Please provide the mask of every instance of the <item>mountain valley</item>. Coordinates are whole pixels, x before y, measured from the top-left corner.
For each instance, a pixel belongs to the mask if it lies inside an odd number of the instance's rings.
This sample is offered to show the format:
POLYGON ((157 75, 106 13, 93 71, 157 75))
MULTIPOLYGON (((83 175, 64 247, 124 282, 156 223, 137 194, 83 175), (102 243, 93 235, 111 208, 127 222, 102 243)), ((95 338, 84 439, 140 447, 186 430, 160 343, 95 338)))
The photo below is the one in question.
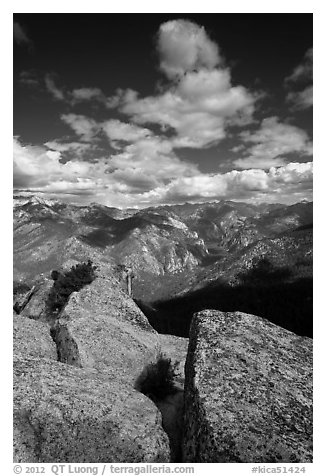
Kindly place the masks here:
POLYGON ((121 266, 132 270, 132 296, 159 332, 187 336, 192 314, 208 307, 221 310, 250 312, 270 319, 274 322, 302 335, 312 335, 312 236, 313 210, 312 203, 303 202, 288 206, 277 204, 263 204, 255 205, 238 202, 224 201, 209 203, 163 206, 139 210, 135 209, 121 210, 100 205, 78 206, 42 199, 36 196, 28 198, 16 196, 14 200, 14 281, 31 286, 40 273, 47 275, 68 260, 103 262, 121 279, 121 266), (280 306, 289 316, 280 322, 280 306))

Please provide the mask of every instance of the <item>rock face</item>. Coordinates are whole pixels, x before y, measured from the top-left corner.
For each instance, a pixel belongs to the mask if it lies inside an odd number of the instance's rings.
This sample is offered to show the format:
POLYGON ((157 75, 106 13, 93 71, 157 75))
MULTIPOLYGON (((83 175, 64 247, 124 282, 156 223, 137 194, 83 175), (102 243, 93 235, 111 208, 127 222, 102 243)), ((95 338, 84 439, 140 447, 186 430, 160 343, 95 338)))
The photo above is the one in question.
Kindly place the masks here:
POLYGON ((194 315, 191 327, 189 349, 186 365, 185 400, 185 432, 183 461, 188 462, 312 462, 312 339, 300 337, 261 318, 243 313, 225 313, 217 311, 203 311, 194 315))
POLYGON ((37 462, 77 462, 81 463, 112 462, 165 462, 169 460, 168 440, 160 425, 160 414, 152 402, 131 387, 91 369, 80 369, 47 359, 20 355, 15 358, 15 403, 14 407, 15 439, 14 462, 37 462))
POLYGON ((56 361, 57 359, 57 351, 56 346, 51 337, 48 327, 40 322, 35 322, 25 317, 13 315, 13 354, 16 355, 22 354, 36 359, 43 358, 56 361))
POLYGON ((53 282, 51 279, 44 278, 37 283, 28 294, 28 298, 20 310, 20 314, 25 317, 36 320, 47 321, 48 318, 46 306, 46 302, 50 289, 52 288, 53 282))
POLYGON ((99 269, 97 279, 78 293, 74 293, 51 333, 57 344, 51 339, 49 325, 19 316, 15 317, 14 402, 14 461, 27 463, 38 462, 170 462, 169 440, 162 427, 162 417, 154 403, 134 388, 135 379, 141 372, 144 365, 155 359, 159 348, 157 333, 152 329, 145 317, 132 301, 119 287, 117 282, 99 269))
POLYGON ((155 359, 159 351, 159 340, 157 332, 150 326, 147 319, 129 296, 122 291, 117 281, 111 278, 106 271, 98 269, 96 273, 97 277, 92 284, 71 295, 68 303, 53 327, 52 334, 57 344, 59 360, 64 363, 84 368, 93 368, 125 381, 132 385, 140 373, 143 367, 155 359))
POLYGON ((20 292, 13 295, 13 310, 18 314, 22 313, 21 312, 28 303, 30 299, 33 294, 35 287, 31 287, 33 288, 25 292, 20 292))

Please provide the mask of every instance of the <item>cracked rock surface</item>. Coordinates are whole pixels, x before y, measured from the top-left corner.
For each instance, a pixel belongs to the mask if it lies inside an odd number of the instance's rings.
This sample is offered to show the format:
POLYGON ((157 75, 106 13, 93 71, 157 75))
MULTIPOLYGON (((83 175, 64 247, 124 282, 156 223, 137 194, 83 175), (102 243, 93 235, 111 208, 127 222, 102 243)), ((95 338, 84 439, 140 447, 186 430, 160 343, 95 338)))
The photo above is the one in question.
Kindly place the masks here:
POLYGON ((14 455, 14 462, 61 462, 95 463, 100 462, 165 462, 169 459, 167 438, 160 425, 161 417, 157 409, 152 402, 129 386, 121 383, 118 379, 110 379, 93 369, 81 369, 47 359, 20 355, 15 357, 14 367, 15 371, 14 434, 15 438, 14 455))
POLYGON ((22 306, 20 313, 21 315, 31 319, 38 320, 45 322, 49 319, 46 304, 46 300, 48 296, 49 292, 53 285, 53 281, 47 278, 43 278, 34 286, 30 293, 27 294, 28 298, 27 302, 22 306))
POLYGON ((184 462, 265 462, 312 462, 312 339, 298 336, 259 317, 237 312, 233 313, 208 310, 194 314, 190 332, 189 347, 186 365, 185 396, 185 428, 183 458, 184 462))
POLYGON ((130 298, 122 291, 113 277, 99 270, 98 278, 79 292, 71 295, 70 300, 51 331, 56 343, 51 338, 49 325, 20 315, 15 317, 14 384, 14 462, 38 462, 170 462, 169 440, 162 427, 161 414, 152 401, 134 389, 134 380, 144 365, 155 359, 158 351, 158 335, 151 327, 145 317, 130 298))
POLYGON ((92 368, 114 375, 132 385, 143 367, 155 359, 159 350, 159 337, 157 333, 150 325, 147 319, 128 295, 120 289, 120 285, 105 272, 97 270, 98 277, 90 284, 86 286, 79 291, 71 295, 68 303, 52 328, 52 334, 57 345, 60 361, 75 366, 85 368, 92 368))

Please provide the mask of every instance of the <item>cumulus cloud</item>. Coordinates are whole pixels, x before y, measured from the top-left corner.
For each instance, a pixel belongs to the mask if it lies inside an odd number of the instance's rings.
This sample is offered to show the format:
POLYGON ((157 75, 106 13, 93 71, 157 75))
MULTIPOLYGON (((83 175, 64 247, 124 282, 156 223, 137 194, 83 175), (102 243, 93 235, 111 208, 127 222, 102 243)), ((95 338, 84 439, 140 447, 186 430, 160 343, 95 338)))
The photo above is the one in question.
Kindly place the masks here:
POLYGON ((50 151, 59 152, 60 154, 60 160, 64 163, 71 160, 77 160, 90 161, 101 155, 100 153, 101 151, 99 147, 95 144, 87 142, 75 141, 70 141, 59 139, 55 140, 49 141, 44 144, 50 151))
POLYGON ((270 178, 275 184, 279 183, 284 184, 289 183, 298 185, 304 183, 312 185, 313 177, 313 162, 307 162, 305 163, 289 163, 284 167, 278 168, 272 167, 269 172, 270 178))
POLYGON ((243 172, 233 171, 223 174, 203 174, 186 178, 182 177, 173 181, 165 188, 164 193, 165 197, 171 200, 198 199, 198 198, 211 199, 217 199, 226 198, 231 195, 235 198, 245 196, 247 192, 267 190, 267 185, 266 174, 261 170, 251 170, 243 172))
POLYGON ((75 202, 83 202, 83 197, 90 197, 94 201, 100 201, 103 195, 106 199, 111 196, 114 201, 115 185, 115 180, 107 173, 108 163, 107 158, 91 162, 75 159, 63 163, 61 159, 62 155, 60 151, 49 150, 48 147, 40 146, 25 145, 16 137, 13 144, 14 160, 14 187, 23 190, 27 189, 33 192, 41 192, 50 196, 64 199, 72 195, 76 197, 75 202))
MULTIPOLYGON (((89 142, 93 140, 97 136, 103 136, 107 138, 114 149, 123 149, 128 153, 127 143, 139 144, 136 146, 140 148, 141 140, 152 138, 160 151, 159 144, 163 142, 159 140, 155 141, 155 137, 152 131, 146 128, 140 127, 134 124, 126 123, 116 119, 104 121, 97 121, 86 116, 71 113, 69 114, 64 114, 60 117, 65 123, 73 129, 76 134, 82 141, 89 142)), ((80 142, 62 143, 62 142, 53 143, 56 149, 61 151, 70 149, 79 150, 91 147, 91 144, 85 144, 80 142)), ((148 148, 149 141, 141 142, 148 148)), ((169 153, 172 149, 171 144, 169 146, 169 153)))
POLYGON ((198 175, 186 178, 182 177, 170 182, 167 186, 156 189, 152 193, 153 199, 156 195, 156 200, 166 202, 171 202, 189 200, 249 199, 267 201, 277 198, 279 194, 283 195, 285 184, 288 191, 299 194, 303 198, 311 197, 312 181, 312 163, 290 163, 283 167, 272 168, 268 171, 254 169, 241 171, 233 171, 223 174, 198 175))
POLYGON ((139 140, 152 135, 152 132, 148 129, 139 127, 136 125, 127 123, 114 119, 102 122, 101 126, 104 132, 111 142, 111 144, 117 145, 116 142, 118 141, 131 142, 135 142, 139 140))
POLYGON ((78 149, 78 143, 60 144, 56 141, 48 142, 46 147, 41 146, 23 145, 19 139, 14 138, 14 187, 23 190, 39 191, 48 194, 56 194, 61 197, 71 194, 77 196, 93 196, 93 200, 113 206, 125 206, 137 204, 142 201, 143 195, 150 190, 162 185, 173 178, 183 175, 188 176, 199 172, 197 167, 183 162, 169 155, 170 147, 157 139, 145 140, 129 146, 123 153, 117 154, 112 157, 104 157, 91 162, 79 159, 76 154, 74 160, 64 161, 62 159, 67 149, 78 149), (158 162, 152 161, 155 153, 158 162))
POLYGON ((91 201, 97 201, 106 205, 126 207, 131 206, 146 206, 155 204, 174 203, 186 200, 199 201, 228 198, 237 200, 246 199, 265 201, 280 199, 285 190, 294 199, 310 198, 312 185, 312 163, 290 163, 283 167, 273 167, 268 171, 256 169, 239 171, 233 171, 222 174, 201 174, 195 166, 181 161, 172 155, 168 145, 157 138, 144 139, 138 143, 129 145, 125 151, 110 158, 103 158, 91 163, 77 159, 62 163, 60 151, 22 144, 17 137, 14 141, 14 186, 24 190, 39 191, 46 194, 63 198, 74 195, 77 202, 83 203, 86 197, 91 197, 91 201), (150 154, 156 151, 157 162, 155 163, 150 154))
POLYGON ((157 48, 160 58, 160 69, 170 78, 179 77, 188 72, 205 68, 212 70, 220 61, 218 46, 209 38, 204 28, 187 20, 180 20, 169 21, 161 25, 159 29, 157 43, 157 48))
POLYGON ((111 108, 118 108, 120 112, 130 117, 133 122, 144 125, 148 124, 159 125, 163 133, 169 130, 169 136, 174 148, 188 147, 195 148, 209 147, 219 142, 226 137, 228 127, 232 125, 244 125, 252 122, 255 105, 258 95, 251 92, 241 85, 232 85, 230 69, 225 66, 220 57, 218 45, 209 38, 204 28, 197 25, 187 20, 172 20, 161 25, 157 37, 157 49, 159 56, 160 68, 168 79, 164 92, 141 98, 138 92, 131 89, 123 90, 119 89, 114 96, 106 99, 106 107, 111 108))
POLYGON ((182 161, 173 153, 171 145, 169 141, 161 139, 157 137, 153 137, 140 140, 138 142, 131 144, 124 148, 123 152, 113 155, 110 160, 110 166, 119 170, 129 171, 131 170, 140 172, 163 182, 181 176, 189 176, 198 173, 198 169, 196 165, 188 162, 182 161))
POLYGON ((157 136, 148 129, 114 119, 102 122, 97 122, 85 116, 73 114, 62 115, 62 120, 73 129, 82 142, 61 143, 57 141, 47 142, 47 146, 61 152, 67 152, 74 151, 77 155, 82 153, 85 146, 95 145, 93 139, 97 136, 106 137, 117 152, 109 157, 106 171, 110 176, 110 180, 119 181, 119 190, 134 189, 139 189, 142 183, 146 187, 150 184, 157 186, 177 177, 182 176, 190 176, 198 173, 197 165, 178 159, 174 151, 172 142, 166 138, 157 136))
MULTIPOLYGON (((209 147, 218 143, 227 136, 228 127, 234 125, 241 126, 253 123, 253 115, 258 94, 252 93, 242 86, 232 84, 230 70, 221 61, 218 45, 209 38, 204 28, 186 20, 172 20, 161 25, 157 37, 157 49, 159 56, 161 70, 165 73, 169 80, 164 92, 151 96, 140 98, 138 92, 131 89, 123 90, 119 89, 113 97, 107 98, 99 88, 81 88, 68 91, 58 87, 52 75, 46 75, 45 80, 46 89, 57 100, 63 101, 73 106, 82 101, 99 101, 108 109, 118 108, 121 113, 127 115, 135 124, 160 126, 162 133, 169 132, 169 136, 174 148, 196 148, 209 147)), ((109 135, 119 134, 123 127, 126 133, 126 126, 108 121, 103 126, 107 136, 113 140, 109 135)), ((148 129, 142 128, 148 135, 148 129)), ((130 129, 126 135, 132 134, 130 129)))
POLYGON ((100 129, 100 125, 93 119, 87 117, 83 115, 73 114, 75 113, 65 114, 61 115, 61 119, 74 130, 75 133, 79 136, 82 141, 91 141, 96 136, 100 129))
POLYGON ((28 36, 27 34, 23 28, 18 22, 14 21, 13 26, 13 37, 15 42, 19 45, 25 45, 29 47, 30 49, 33 45, 32 41, 28 36))
POLYGON ((240 133, 242 140, 246 143, 254 143, 246 152, 248 154, 246 157, 238 159, 232 163, 239 168, 269 168, 273 166, 278 166, 285 165, 285 155, 292 153, 296 153, 299 155, 312 155, 312 144, 306 132, 295 126, 279 122, 278 117, 270 117, 263 120, 259 129, 255 132, 251 133, 247 131, 240 133))
POLYGON ((182 77, 176 85, 172 85, 165 93, 140 99, 137 93, 129 90, 120 98, 120 110, 131 117, 134 122, 141 124, 159 124, 164 131, 170 128, 175 132, 172 140, 175 147, 190 147, 195 148, 208 147, 221 141, 226 135, 226 125, 242 115, 251 118, 254 110, 255 97, 242 86, 232 86, 229 69, 220 70, 191 72, 182 77))
POLYGON ((52 151, 40 146, 22 145, 18 138, 14 138, 13 150, 14 154, 14 186, 19 187, 41 187, 54 182, 62 180, 68 177, 74 182, 77 182, 78 177, 87 176, 88 169, 90 165, 86 163, 69 162, 63 165, 60 161, 61 155, 59 151, 52 151))
MULTIPOLYGON (((294 199, 309 198, 311 193, 312 165, 289 161, 288 154, 311 155, 312 145, 307 134, 297 127, 282 122, 276 117, 265 118, 257 129, 238 133, 239 142, 231 150, 240 157, 232 163, 237 169, 225 173, 203 174, 195 163, 181 160, 176 154, 180 148, 207 148, 217 144, 233 132, 230 127, 254 124, 255 104, 259 96, 240 85, 233 85, 230 70, 221 59, 218 46, 209 38, 204 28, 185 20, 174 20, 161 25, 157 37, 157 50, 159 54, 160 68, 167 78, 164 89, 154 95, 141 98, 137 91, 119 89, 113 97, 107 99, 99 88, 59 89, 53 75, 45 75, 45 88, 55 99, 71 106, 84 102, 102 103, 107 109, 116 109, 129 118, 131 122, 116 119, 96 120, 83 114, 65 113, 60 118, 75 134, 75 138, 67 137, 46 142, 45 146, 37 147, 24 145, 16 138, 14 146, 15 160, 15 186, 22 189, 38 190, 50 196, 68 197, 72 195, 82 203, 88 199, 112 206, 144 206, 181 202, 225 199, 268 201, 285 197, 285 190, 294 199), (108 142, 113 149, 113 153, 104 153, 103 145, 108 142)), ((287 82, 293 84, 307 73, 296 69, 287 82)), ((309 94, 304 95, 302 90, 301 101, 307 103, 309 94)), ((291 103, 299 103, 299 98, 292 97, 291 103)))

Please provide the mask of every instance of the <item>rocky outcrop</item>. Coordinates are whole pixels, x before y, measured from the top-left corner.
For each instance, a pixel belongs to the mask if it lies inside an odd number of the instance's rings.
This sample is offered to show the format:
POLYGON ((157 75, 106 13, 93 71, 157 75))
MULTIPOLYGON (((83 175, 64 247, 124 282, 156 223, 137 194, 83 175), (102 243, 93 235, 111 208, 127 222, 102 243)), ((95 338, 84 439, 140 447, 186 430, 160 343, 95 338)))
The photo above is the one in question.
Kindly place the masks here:
POLYGON ((159 349, 158 336, 145 317, 133 302, 121 289, 113 277, 98 269, 98 276, 93 283, 72 295, 64 311, 51 332, 56 344, 51 340, 49 325, 34 321, 20 315, 15 318, 14 407, 15 462, 37 462, 170 462, 169 440, 162 427, 162 417, 154 403, 134 388, 136 378, 146 364, 155 359, 159 349))
POLYGON ((33 295, 33 294, 35 290, 35 286, 32 287, 32 288, 25 292, 20 292, 13 295, 13 309, 15 313, 20 314, 21 312, 26 306, 33 295))
POLYGON ((47 326, 40 322, 36 322, 23 316, 14 315, 13 320, 13 354, 16 355, 22 354, 36 359, 43 358, 55 361, 57 360, 57 351, 56 346, 51 337, 47 326))
POLYGON ((312 462, 312 339, 300 337, 261 318, 243 313, 225 313, 217 311, 203 311, 194 315, 191 327, 189 349, 186 364, 184 462, 312 462))
POLYGON ((124 384, 117 379, 110 378, 92 369, 80 369, 43 358, 37 358, 21 355, 15 357, 14 365, 15 373, 14 430, 15 440, 14 461, 27 463, 72 462, 86 463, 107 462, 169 462, 168 440, 161 427, 161 416, 151 401, 128 385, 124 384))
POLYGON ((43 321, 47 321, 49 317, 47 309, 47 300, 51 287, 52 289, 53 281, 46 278, 42 278, 44 279, 39 280, 28 294, 28 298, 21 307, 19 313, 23 316, 31 319, 43 321))
POLYGON ((127 382, 132 385, 144 366, 155 359, 159 351, 159 340, 157 332, 150 326, 147 319, 129 296, 122 291, 117 281, 108 274, 106 269, 96 269, 97 277, 93 283, 71 295, 68 303, 52 328, 52 334, 57 346, 60 361, 77 367, 92 368, 105 372, 127 382))

